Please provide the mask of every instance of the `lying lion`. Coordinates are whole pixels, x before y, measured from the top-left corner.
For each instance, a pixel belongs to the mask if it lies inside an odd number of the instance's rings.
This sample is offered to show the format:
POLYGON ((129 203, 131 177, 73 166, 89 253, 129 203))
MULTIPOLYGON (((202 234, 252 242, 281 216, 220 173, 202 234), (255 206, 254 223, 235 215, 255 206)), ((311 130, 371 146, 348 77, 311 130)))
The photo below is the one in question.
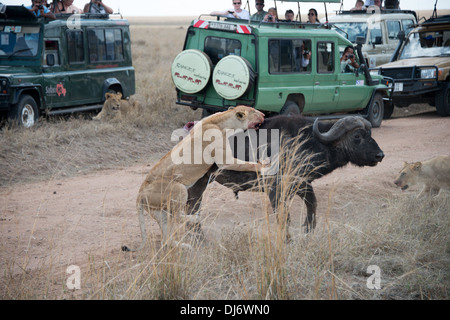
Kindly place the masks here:
POLYGON ((406 162, 394 182, 399 187, 404 191, 409 187, 416 184, 424 184, 423 190, 419 193, 417 197, 423 196, 427 193, 438 194, 441 189, 450 189, 450 156, 438 156, 427 161, 412 163, 410 164, 406 162))
MULTIPOLYGON (((203 119, 192 128, 187 136, 183 139, 151 169, 140 188, 137 200, 137 206, 142 238, 142 244, 138 251, 145 246, 146 236, 144 216, 144 210, 150 213, 153 218, 157 221, 162 231, 163 244, 165 244, 172 234, 171 225, 171 220, 179 217, 180 212, 184 211, 188 198, 188 188, 192 186, 207 173, 210 168, 216 163, 219 168, 238 171, 253 171, 260 172, 262 168, 262 163, 248 162, 233 158, 227 135, 227 129, 240 129, 245 130, 258 127, 264 120, 264 114, 250 107, 238 106, 233 109, 215 114, 203 119), (212 132, 218 138, 220 147, 211 152, 211 139, 207 138, 212 132), (175 163, 178 156, 186 156, 190 163, 175 163), (223 161, 226 155, 231 155, 231 161, 223 161), (209 154, 212 158, 205 158, 204 154, 209 154)), ((123 245, 122 250, 129 251, 127 247, 123 245)), ((185 216, 185 218, 196 219, 192 216, 185 216)))
POLYGON ((122 93, 116 93, 118 94, 112 93, 106 93, 105 96, 106 100, 105 101, 102 109, 100 113, 92 119, 98 121, 102 120, 106 120, 106 121, 114 119, 115 120, 120 120, 124 116, 128 115, 132 110, 136 110, 138 106, 137 100, 132 103, 128 100, 122 98, 122 93))

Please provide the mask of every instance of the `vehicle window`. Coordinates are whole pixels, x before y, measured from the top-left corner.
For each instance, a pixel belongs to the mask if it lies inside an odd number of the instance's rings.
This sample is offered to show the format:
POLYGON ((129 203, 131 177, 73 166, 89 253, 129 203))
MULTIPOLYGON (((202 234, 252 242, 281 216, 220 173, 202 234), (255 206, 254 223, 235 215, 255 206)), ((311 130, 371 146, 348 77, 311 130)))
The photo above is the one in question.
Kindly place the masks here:
POLYGON ((88 29, 88 37, 89 59, 90 63, 98 62, 113 61, 120 61, 124 59, 123 50, 123 39, 121 30, 112 28, 113 29, 88 29))
POLYGON ((450 31, 432 31, 434 32, 411 33, 400 55, 400 59, 405 59, 423 57, 427 57, 450 56, 450 31))
POLYGON ((414 25, 414 21, 409 19, 410 20, 402 20, 401 22, 403 29, 405 33, 405 36, 407 36, 411 30, 412 30, 414 25))
POLYGON ((371 28, 370 29, 370 43, 373 44, 382 44, 383 42, 382 38, 381 25, 379 24, 373 24, 371 28))
POLYGON ((27 56, 36 56, 38 48, 39 40, 39 30, 40 30, 38 26, 25 26, 15 25, 13 26, 0 26, 0 56, 18 56, 22 57, 27 56))
POLYGON ((59 51, 58 41, 54 40, 45 40, 45 52, 43 58, 43 65, 47 65, 47 56, 52 55, 53 55, 54 62, 53 65, 58 65, 60 64, 59 51))
POLYGON ((398 39, 398 34, 401 29, 400 25, 400 21, 386 21, 387 25, 388 33, 388 38, 391 39, 398 39))
POLYGON ((364 37, 365 40, 367 36, 367 23, 363 22, 341 22, 339 23, 332 23, 337 27, 336 30, 337 32, 348 38, 348 40, 352 42, 352 43, 356 43, 356 38, 359 37, 364 37))
POLYGON ((334 72, 334 56, 335 54, 334 43, 330 42, 318 42, 317 47, 317 69, 318 73, 330 73, 334 72))
POLYGON ((68 53, 68 60, 70 64, 84 62, 84 53, 83 32, 79 30, 74 31, 70 30, 68 31, 67 31, 68 53))
POLYGON ((241 48, 242 46, 239 40, 215 37, 210 36, 205 38, 204 51, 210 58, 214 66, 219 60, 228 55, 236 55, 241 56, 241 48))
POLYGON ((311 69, 310 59, 311 45, 311 40, 303 39, 291 39, 285 40, 277 39, 269 41, 269 73, 290 73, 309 72, 311 69))

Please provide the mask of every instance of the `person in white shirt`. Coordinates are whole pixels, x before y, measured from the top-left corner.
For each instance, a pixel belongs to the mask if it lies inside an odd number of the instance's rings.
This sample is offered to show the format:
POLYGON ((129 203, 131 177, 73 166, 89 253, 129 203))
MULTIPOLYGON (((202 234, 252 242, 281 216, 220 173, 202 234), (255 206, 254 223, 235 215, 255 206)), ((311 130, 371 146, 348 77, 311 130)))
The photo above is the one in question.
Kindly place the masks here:
POLYGON ((241 8, 242 2, 242 0, 232 0, 233 5, 233 9, 231 9, 223 11, 214 11, 210 13, 210 15, 223 16, 225 16, 229 18, 234 18, 248 20, 250 19, 250 15, 248 11, 244 9, 241 8))

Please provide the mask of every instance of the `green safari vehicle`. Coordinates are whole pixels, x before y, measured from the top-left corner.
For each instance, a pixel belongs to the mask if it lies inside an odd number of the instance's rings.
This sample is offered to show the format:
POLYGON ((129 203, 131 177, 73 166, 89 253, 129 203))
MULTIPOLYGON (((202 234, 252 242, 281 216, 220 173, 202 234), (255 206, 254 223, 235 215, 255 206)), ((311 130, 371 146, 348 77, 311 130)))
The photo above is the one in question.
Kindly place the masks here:
POLYGON ((121 92, 123 96, 127 97, 135 93, 135 71, 132 64, 129 23, 123 19, 110 19, 109 15, 89 14, 76 15, 58 14, 56 20, 50 21, 42 17, 37 18, 23 6, 6 6, 1 4, 0 17, 0 113, 16 120, 25 127, 33 126, 41 114, 49 115, 99 109, 105 100, 105 92, 121 92))
MULTIPOLYGON (((188 27, 183 51, 177 55, 173 62, 171 70, 177 93, 177 104, 188 106, 194 109, 203 108, 203 116, 240 104, 249 105, 269 115, 286 114, 319 115, 323 118, 336 118, 350 112, 360 114, 367 118, 374 127, 380 127, 383 117, 384 107, 391 104, 392 84, 389 79, 382 76, 371 76, 367 67, 363 64, 353 72, 342 72, 340 59, 345 47, 352 46, 351 42, 326 24, 312 24, 280 21, 272 23, 221 17, 204 18, 201 16, 188 27), (306 59, 310 52, 310 60, 306 59)), ((358 54, 357 61, 364 61, 360 45, 366 40, 361 38, 356 50, 358 54)), ((326 1, 329 2, 341 2, 338 0, 326 1)))

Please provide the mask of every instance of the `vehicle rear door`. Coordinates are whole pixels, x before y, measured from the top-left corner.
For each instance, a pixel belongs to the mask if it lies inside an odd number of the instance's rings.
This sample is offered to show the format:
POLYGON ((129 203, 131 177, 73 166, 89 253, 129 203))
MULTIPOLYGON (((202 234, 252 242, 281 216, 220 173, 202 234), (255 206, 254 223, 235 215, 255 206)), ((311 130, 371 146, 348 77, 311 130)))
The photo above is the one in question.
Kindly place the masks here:
POLYGON ((70 90, 67 90, 69 86, 69 82, 66 76, 66 72, 64 70, 61 53, 62 46, 60 39, 52 39, 46 38, 44 41, 44 51, 42 64, 43 68, 43 77, 44 83, 43 90, 47 108, 51 109, 65 106, 69 98, 69 94, 70 90))

